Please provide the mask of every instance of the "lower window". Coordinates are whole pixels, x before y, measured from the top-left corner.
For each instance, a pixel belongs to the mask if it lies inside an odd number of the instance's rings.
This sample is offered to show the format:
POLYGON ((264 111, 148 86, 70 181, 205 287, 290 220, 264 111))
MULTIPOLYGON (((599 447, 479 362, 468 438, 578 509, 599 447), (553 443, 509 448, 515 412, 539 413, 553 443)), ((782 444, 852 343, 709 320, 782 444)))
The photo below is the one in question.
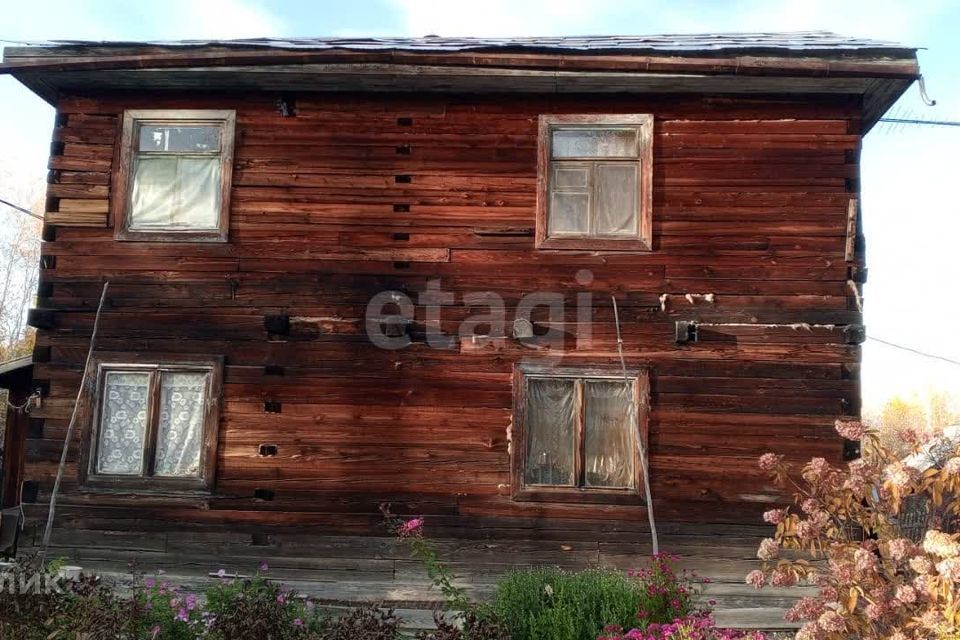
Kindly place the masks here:
POLYGON ((212 485, 216 455, 218 413, 217 408, 221 391, 222 361, 218 358, 203 359, 163 358, 144 360, 119 354, 101 359, 97 364, 97 382, 93 400, 94 411, 88 444, 87 485, 148 490, 209 489, 212 485))
POLYGON ((621 372, 578 369, 539 369, 526 367, 518 369, 516 378, 513 453, 514 499, 601 502, 636 502, 642 487, 638 442, 646 442, 648 380, 646 372, 629 372, 626 380, 621 372))

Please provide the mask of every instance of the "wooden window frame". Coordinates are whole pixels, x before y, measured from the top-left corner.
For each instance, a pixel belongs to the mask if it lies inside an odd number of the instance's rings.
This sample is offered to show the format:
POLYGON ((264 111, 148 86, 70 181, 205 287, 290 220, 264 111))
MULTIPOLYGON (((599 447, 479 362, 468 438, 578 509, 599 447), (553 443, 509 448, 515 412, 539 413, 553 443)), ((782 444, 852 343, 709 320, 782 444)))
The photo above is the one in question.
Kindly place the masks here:
POLYGON ((86 397, 90 419, 81 441, 80 484, 85 489, 156 494, 210 494, 215 484, 220 407, 223 389, 223 358, 218 356, 188 356, 177 354, 115 353, 97 353, 92 365, 96 376, 93 387, 86 397), (203 433, 199 476, 186 478, 157 476, 150 474, 154 464, 159 421, 159 374, 151 377, 144 460, 147 470, 140 476, 96 473, 106 372, 111 371, 160 373, 164 371, 205 372, 209 374, 208 388, 204 400, 203 433))
POLYGON ((155 110, 137 109, 124 111, 119 145, 112 183, 115 187, 112 195, 111 208, 115 229, 115 239, 125 241, 182 242, 228 242, 230 199, 233 170, 236 112, 232 110, 155 110), (220 208, 217 228, 197 230, 184 229, 156 230, 133 230, 129 228, 132 190, 134 176, 133 165, 139 139, 138 130, 142 124, 167 125, 186 125, 193 124, 215 126, 220 128, 220 208))
MULTIPOLYGON (((576 114, 572 115, 543 115, 539 116, 538 139, 538 165, 535 245, 537 249, 559 249, 617 251, 652 251, 652 220, 653 116, 649 114, 576 114), (638 176, 637 214, 638 218, 638 234, 634 237, 617 238, 585 234, 576 236, 550 237, 549 232, 552 132, 555 128, 568 129, 588 129, 608 126, 619 126, 636 128, 638 132, 638 155, 636 160, 638 176)), ((615 161, 611 158, 597 157, 570 157, 562 160, 574 162, 600 163, 615 161)))
MULTIPOLYGON (((627 488, 586 487, 582 481, 584 461, 584 404, 581 396, 576 421, 577 446, 575 460, 575 475, 578 487, 554 487, 539 485, 526 485, 524 481, 524 468, 527 455, 527 382, 531 378, 577 379, 581 381, 596 380, 623 381, 623 372, 614 368, 594 367, 550 367, 535 365, 517 365, 514 369, 514 400, 511 442, 511 477, 512 497, 514 501, 573 503, 616 504, 644 504, 643 494, 644 490, 642 468, 640 462, 640 451, 634 446, 634 486, 627 488)), ((648 452, 649 397, 649 370, 645 368, 627 369, 627 379, 634 383, 634 401, 638 410, 637 423, 643 450, 648 452)))

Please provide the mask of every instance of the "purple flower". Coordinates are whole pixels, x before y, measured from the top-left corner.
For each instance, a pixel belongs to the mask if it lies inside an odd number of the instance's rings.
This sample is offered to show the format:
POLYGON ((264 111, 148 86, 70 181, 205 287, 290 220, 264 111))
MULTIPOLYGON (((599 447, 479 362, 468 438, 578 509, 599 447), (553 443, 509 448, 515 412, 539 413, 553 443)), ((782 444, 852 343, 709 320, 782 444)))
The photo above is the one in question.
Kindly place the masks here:
POLYGON ((304 627, 304 623, 302 619, 296 617, 293 621, 293 626, 299 628, 300 628, 304 627))
POLYGON ((218 577, 222 578, 226 576, 226 572, 225 569, 222 568, 218 570, 216 574, 218 577))
POLYGON ((188 614, 186 608, 180 608, 175 618, 175 620, 184 622, 188 622, 188 614))
POLYGON ((154 578, 150 577, 146 577, 144 581, 144 584, 146 588, 151 589, 155 586, 155 582, 154 578))
POLYGON ((259 567, 259 571, 261 572, 265 572, 269 570, 269 566, 266 560, 260 562, 259 567))
POLYGON ((186 598, 186 605, 187 609, 191 611, 195 609, 197 605, 197 600, 196 595, 192 594, 188 594, 186 598))

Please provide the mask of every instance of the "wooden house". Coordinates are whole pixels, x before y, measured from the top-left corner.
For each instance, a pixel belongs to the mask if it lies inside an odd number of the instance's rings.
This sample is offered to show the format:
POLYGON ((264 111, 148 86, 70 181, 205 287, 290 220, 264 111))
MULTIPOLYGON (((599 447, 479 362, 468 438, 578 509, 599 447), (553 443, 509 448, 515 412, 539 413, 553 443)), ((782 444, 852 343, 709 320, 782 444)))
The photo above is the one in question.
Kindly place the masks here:
POLYGON ((920 74, 914 48, 823 33, 487 39, 422 38, 261 40, 145 43, 55 42, 7 49, 0 72, 12 75, 56 108, 38 301, 29 321, 38 329, 31 384, 43 397, 25 424, 24 503, 33 525, 44 520, 105 281, 109 283, 58 500, 52 551, 86 567, 123 571, 133 554, 144 568, 201 576, 222 566, 247 571, 268 556, 278 576, 335 600, 367 597, 427 601, 421 570, 384 533, 379 505, 422 517, 455 566, 483 589, 499 571, 519 563, 634 565, 650 547, 646 489, 650 490, 662 548, 680 551, 716 577, 738 583, 750 567, 760 513, 783 499, 754 463, 766 451, 838 461, 857 453, 832 430, 837 416, 858 414, 864 244, 857 212, 861 139, 920 74))

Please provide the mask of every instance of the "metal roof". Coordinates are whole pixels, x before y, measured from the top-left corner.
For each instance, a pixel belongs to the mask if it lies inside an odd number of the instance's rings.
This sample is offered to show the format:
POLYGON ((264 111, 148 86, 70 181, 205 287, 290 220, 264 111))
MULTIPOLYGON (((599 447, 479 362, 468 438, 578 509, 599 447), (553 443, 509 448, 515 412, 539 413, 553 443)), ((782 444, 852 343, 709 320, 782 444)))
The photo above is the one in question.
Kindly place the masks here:
POLYGON ((2 362, 0 362, 0 376, 32 365, 32 356, 29 355, 2 362))
POLYGON ((157 47, 197 47, 272 48, 302 50, 343 49, 365 51, 441 51, 514 50, 563 51, 586 53, 650 51, 692 53, 731 50, 760 50, 790 52, 887 50, 912 51, 916 48, 892 42, 861 38, 847 37, 824 31, 792 32, 640 35, 623 35, 493 38, 427 36, 410 38, 394 37, 364 38, 261 38, 226 40, 149 41, 145 42, 59 40, 21 43, 33 47, 51 48, 152 46, 157 47))

